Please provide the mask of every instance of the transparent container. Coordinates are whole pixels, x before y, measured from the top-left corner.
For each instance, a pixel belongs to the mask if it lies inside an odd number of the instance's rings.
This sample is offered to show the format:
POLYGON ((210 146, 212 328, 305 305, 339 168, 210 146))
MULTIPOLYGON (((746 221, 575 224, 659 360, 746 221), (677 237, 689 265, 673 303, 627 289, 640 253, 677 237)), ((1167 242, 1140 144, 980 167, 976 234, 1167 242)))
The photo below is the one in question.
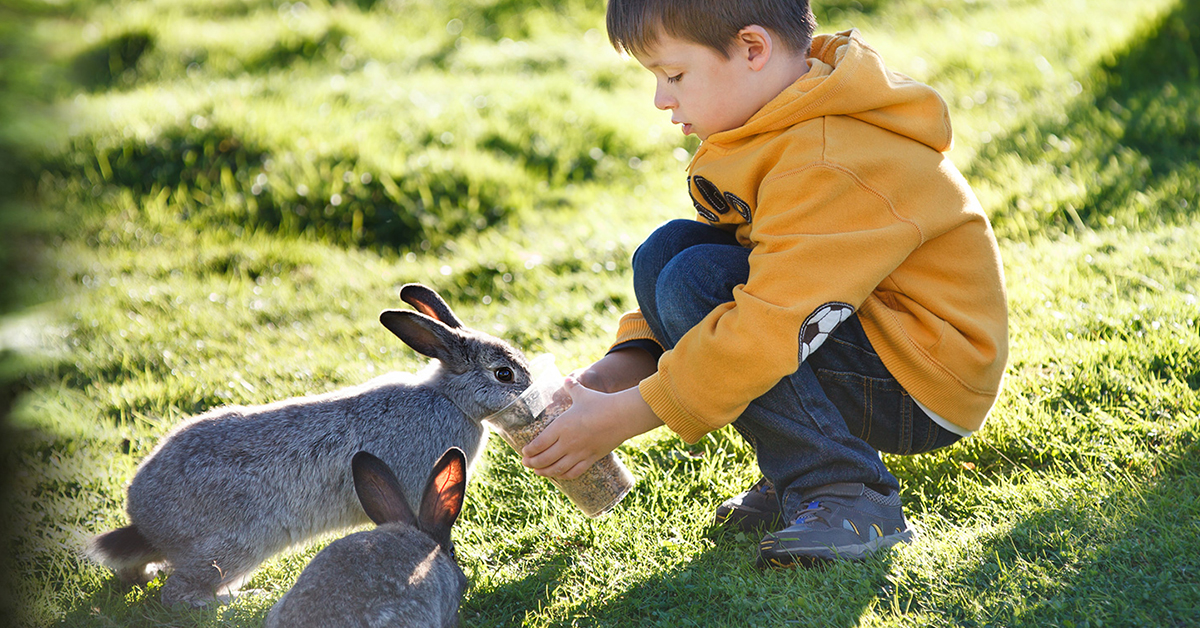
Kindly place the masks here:
MULTIPOLYGON (((569 408, 572 402, 570 396, 562 386, 564 378, 556 367, 553 355, 542 355, 531 362, 532 385, 515 402, 483 420, 497 431, 505 442, 518 453, 555 419, 569 408)), ((573 480, 546 478, 562 492, 588 517, 597 517, 610 511, 628 494, 635 482, 632 475, 613 451, 599 460, 580 476, 573 480)))

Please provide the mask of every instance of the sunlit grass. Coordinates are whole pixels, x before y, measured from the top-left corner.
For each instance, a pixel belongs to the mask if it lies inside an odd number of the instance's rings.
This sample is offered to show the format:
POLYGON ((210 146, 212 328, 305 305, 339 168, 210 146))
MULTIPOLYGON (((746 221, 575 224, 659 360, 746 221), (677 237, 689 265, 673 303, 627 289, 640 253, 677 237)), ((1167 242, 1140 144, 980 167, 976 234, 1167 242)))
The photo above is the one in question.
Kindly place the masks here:
MULTIPOLYGON (((159 581, 127 591, 77 554, 87 536, 124 522, 122 486, 165 431, 184 417, 227 403, 259 403, 360 382, 388 369, 418 369, 424 361, 376 323, 379 310, 400 306, 399 286, 416 280, 438 288, 468 324, 508 338, 530 353, 552 352, 566 371, 602 356, 621 312, 633 307, 628 258, 655 223, 688 214, 681 184, 691 142, 651 106, 649 74, 612 51, 603 32, 603 3, 490 0, 342 2, 79 0, 39 16, 33 28, 65 83, 52 83, 60 132, 36 133, 38 164, 30 176, 53 223, 44 263, 27 271, 53 297, 2 321, 7 389, 20 393, 11 422, 18 432, 8 469, 16 487, 15 589, 29 626, 256 626, 324 542, 270 560, 247 585, 264 593, 215 609, 181 613, 158 605, 159 581)), ((1199 622, 1200 438, 1200 225, 1194 221, 1197 146, 1195 2, 829 2, 817 7, 824 31, 855 26, 898 70, 935 85, 950 105, 958 134, 952 157, 969 177, 1002 235, 1013 342, 1004 395, 981 433, 947 450, 913 458, 888 457, 921 538, 884 559, 814 571, 764 572, 752 567, 758 538, 709 529, 712 508, 756 479, 752 451, 728 429, 689 447, 662 429, 620 448, 639 485, 612 515, 590 521, 493 438, 454 534, 471 586, 462 609, 466 626, 731 626, 1188 625, 1199 622)))

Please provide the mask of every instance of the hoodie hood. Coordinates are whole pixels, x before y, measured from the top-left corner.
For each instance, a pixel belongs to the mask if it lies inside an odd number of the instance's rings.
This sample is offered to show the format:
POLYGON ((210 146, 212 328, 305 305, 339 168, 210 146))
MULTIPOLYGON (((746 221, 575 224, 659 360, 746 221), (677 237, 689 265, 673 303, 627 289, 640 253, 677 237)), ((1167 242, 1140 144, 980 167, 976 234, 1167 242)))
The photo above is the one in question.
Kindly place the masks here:
POLYGON ((887 69, 878 53, 863 42, 856 29, 814 38, 810 53, 811 70, 774 98, 741 127, 711 135, 706 143, 713 146, 734 144, 756 135, 782 130, 810 119, 826 116, 847 116, 912 139, 941 152, 949 150, 953 142, 948 107, 935 90, 904 75, 887 69))

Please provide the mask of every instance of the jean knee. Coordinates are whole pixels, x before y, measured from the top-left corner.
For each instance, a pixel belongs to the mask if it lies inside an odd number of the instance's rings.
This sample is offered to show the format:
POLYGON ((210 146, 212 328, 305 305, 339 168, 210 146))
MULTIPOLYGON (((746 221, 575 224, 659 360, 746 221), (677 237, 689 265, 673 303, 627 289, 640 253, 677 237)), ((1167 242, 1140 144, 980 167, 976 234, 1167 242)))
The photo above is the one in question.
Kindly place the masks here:
POLYGON ((717 245, 705 244, 690 247, 676 255, 668 262, 659 275, 656 284, 656 305, 662 326, 673 337, 678 339, 717 307, 733 300, 733 289, 738 285, 745 283, 748 273, 748 250, 736 245, 717 245))
POLYGON ((678 281, 674 278, 675 258, 672 258, 655 278, 654 307, 662 332, 666 335, 665 339, 673 346, 699 319, 694 319, 693 308, 689 307, 691 300, 682 295, 687 291, 681 291, 678 281))
POLYGON ((690 244, 690 239, 685 234, 702 225, 693 220, 675 219, 665 223, 652 232, 635 251, 632 260, 632 268, 636 282, 640 278, 655 280, 667 263, 681 250, 690 244))

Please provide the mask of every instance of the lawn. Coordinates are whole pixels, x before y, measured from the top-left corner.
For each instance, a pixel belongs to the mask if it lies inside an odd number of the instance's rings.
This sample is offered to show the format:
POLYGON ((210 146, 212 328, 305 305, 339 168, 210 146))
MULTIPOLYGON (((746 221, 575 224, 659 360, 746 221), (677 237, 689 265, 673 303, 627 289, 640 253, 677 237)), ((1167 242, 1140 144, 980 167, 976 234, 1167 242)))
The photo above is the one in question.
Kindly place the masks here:
MULTIPOLYGON (((663 219, 691 216, 682 183, 695 140, 683 137, 651 103, 652 77, 607 44, 601 0, 304 0, 12 0, 0 3, 0 409, 7 411, 2 474, 7 480, 1 611, 22 626, 256 626, 328 538, 269 560, 246 585, 263 593, 195 612, 162 608, 159 581, 128 589, 78 554, 88 536, 125 523, 123 487, 163 433, 184 418, 228 403, 259 403, 356 384, 387 370, 418 370, 425 361, 377 324, 379 310, 400 307, 399 286, 415 280, 436 287, 469 325, 504 337, 531 354, 553 353, 564 371, 585 365, 605 352, 621 312, 634 307, 628 260, 640 241, 663 219)), ((758 538, 711 528, 712 508, 758 478, 751 450, 728 428, 689 446, 662 429, 637 438, 618 449, 639 483, 612 514, 588 520, 547 482, 526 472, 501 439, 492 436, 454 533, 461 564, 471 583, 462 607, 463 626, 1200 626, 1200 194, 1200 0, 836 0, 815 6, 823 33, 853 27, 897 69, 937 88, 950 106, 957 140, 950 155, 975 188, 1000 238, 1009 291, 1012 348, 1004 392, 982 432, 945 450, 912 458, 887 456, 920 539, 882 558, 818 570, 762 571, 753 567, 758 538)))

